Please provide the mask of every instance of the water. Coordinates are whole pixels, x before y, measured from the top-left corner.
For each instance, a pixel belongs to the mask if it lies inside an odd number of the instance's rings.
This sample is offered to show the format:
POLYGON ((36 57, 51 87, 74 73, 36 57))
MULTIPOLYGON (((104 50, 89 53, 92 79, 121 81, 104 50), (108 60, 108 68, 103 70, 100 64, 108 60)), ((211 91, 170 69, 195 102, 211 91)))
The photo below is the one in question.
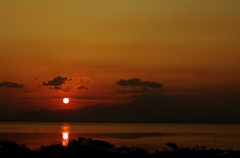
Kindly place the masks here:
POLYGON ((208 148, 231 149, 240 150, 240 124, 178 124, 170 123, 172 124, 164 123, 79 123, 45 122, 0 122, 0 139, 12 140, 20 144, 25 144, 32 149, 36 149, 43 145, 59 144, 66 145, 69 139, 74 139, 81 137, 103 140, 111 143, 117 146, 123 146, 121 145, 129 146, 146 147, 154 150, 156 149, 161 150, 166 148, 165 144, 168 142, 173 142, 182 147, 194 147, 195 145, 204 146, 208 148))

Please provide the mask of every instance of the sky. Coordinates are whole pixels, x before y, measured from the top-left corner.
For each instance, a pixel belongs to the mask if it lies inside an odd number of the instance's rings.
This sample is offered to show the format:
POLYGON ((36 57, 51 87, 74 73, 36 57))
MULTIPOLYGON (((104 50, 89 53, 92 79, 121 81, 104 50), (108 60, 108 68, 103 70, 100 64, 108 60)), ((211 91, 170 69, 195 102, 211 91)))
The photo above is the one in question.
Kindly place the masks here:
MULTIPOLYGON (((79 0, 45 0, 37 1, 27 0, 15 1, 0 0, 0 117, 8 117, 24 112, 46 108, 50 110, 67 109, 78 109, 86 107, 94 107, 100 105, 114 106, 119 105, 125 106, 139 101, 146 104, 140 106, 148 107, 153 105, 152 112, 158 111, 160 106, 171 105, 171 109, 191 109, 197 111, 202 111, 218 113, 215 117, 222 118, 239 116, 240 104, 240 68, 239 64, 240 54, 240 1, 232 0, 172 0, 168 1, 158 0, 124 0, 120 1, 106 0, 91 0, 87 1, 79 0), (64 104, 61 100, 65 97, 71 98, 69 104, 64 104)), ((143 118, 151 118, 151 110, 143 118)), ((130 109, 124 108, 125 112, 130 109)), ((161 117, 160 113, 155 115, 161 117)), ((135 116, 134 112, 130 115, 135 116)))

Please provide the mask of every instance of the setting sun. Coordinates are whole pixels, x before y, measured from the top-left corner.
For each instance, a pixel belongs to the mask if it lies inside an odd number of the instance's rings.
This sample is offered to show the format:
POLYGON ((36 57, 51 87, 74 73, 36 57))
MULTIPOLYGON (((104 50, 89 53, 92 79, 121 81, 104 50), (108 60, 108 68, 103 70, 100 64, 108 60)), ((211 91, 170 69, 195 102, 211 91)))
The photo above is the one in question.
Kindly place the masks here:
POLYGON ((69 104, 69 98, 64 98, 63 101, 63 103, 67 104, 68 102, 69 104))

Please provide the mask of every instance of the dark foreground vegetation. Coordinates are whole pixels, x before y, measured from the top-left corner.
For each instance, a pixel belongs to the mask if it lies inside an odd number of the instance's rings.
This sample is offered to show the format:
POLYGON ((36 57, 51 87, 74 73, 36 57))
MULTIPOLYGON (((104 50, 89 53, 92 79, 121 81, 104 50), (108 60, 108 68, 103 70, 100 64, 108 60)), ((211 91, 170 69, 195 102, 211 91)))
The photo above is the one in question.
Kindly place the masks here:
POLYGON ((68 146, 63 146, 60 144, 56 144, 48 146, 42 146, 35 150, 30 150, 27 146, 23 144, 19 145, 13 141, 5 140, 0 140, 0 157, 3 158, 7 157, 7 158, 11 157, 22 158, 20 157, 27 158, 60 158, 240 158, 240 151, 229 150, 211 149, 207 149, 203 146, 196 146, 192 148, 180 148, 174 143, 169 143, 165 144, 170 148, 162 151, 157 151, 151 152, 147 149, 135 147, 126 147, 128 146, 117 147, 110 143, 103 141, 88 139, 80 137, 78 139, 74 139, 70 140, 68 146))

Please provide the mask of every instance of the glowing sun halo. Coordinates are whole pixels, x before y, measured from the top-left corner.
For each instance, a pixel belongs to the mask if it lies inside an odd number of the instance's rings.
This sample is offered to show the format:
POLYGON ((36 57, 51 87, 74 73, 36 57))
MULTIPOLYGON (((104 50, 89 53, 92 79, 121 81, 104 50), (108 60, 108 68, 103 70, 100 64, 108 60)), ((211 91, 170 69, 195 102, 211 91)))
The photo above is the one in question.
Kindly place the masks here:
POLYGON ((63 103, 68 104, 69 102, 69 98, 64 98, 63 101, 63 103))

